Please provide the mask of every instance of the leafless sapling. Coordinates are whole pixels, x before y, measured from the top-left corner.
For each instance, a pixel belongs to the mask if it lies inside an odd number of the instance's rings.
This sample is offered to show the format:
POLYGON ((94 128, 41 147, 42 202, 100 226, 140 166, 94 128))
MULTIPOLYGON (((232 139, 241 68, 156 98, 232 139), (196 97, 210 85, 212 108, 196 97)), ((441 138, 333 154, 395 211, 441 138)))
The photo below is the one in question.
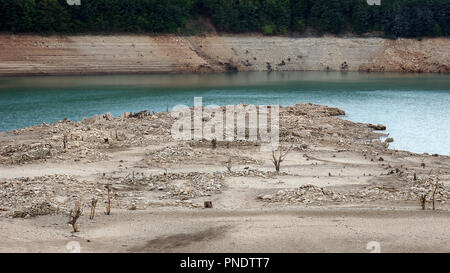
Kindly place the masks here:
POLYGON ((72 225, 73 229, 73 232, 77 232, 79 231, 77 223, 77 221, 81 215, 82 214, 81 201, 79 198, 76 203, 75 201, 75 209, 70 211, 69 217, 69 221, 68 223, 72 225))
POLYGON ((434 186, 433 192, 432 195, 432 209, 435 210, 435 199, 437 191, 442 187, 442 184, 441 184, 439 176, 437 176, 433 186, 434 186))
POLYGON ((228 172, 232 172, 232 159, 230 156, 229 158, 225 163, 225 167, 227 168, 228 172))
POLYGON ((107 201, 106 210, 105 214, 108 215, 110 215, 111 209, 111 190, 110 185, 106 185, 105 187, 107 190, 107 201))
POLYGON ((99 199, 93 198, 91 201, 91 206, 90 217, 88 217, 92 220, 94 219, 95 215, 95 211, 98 200, 99 199))
POLYGON ((422 210, 425 210, 426 200, 426 194, 423 194, 419 196, 419 200, 422 210))
POLYGON ((63 136, 63 149, 66 149, 67 147, 68 138, 68 134, 66 133, 64 133, 63 136))
POLYGON ((272 161, 274 165, 276 172, 279 173, 281 164, 285 159, 287 155, 290 151, 292 148, 292 146, 288 148, 284 147, 285 148, 281 147, 278 149, 278 153, 277 156, 274 149, 272 152, 272 161))

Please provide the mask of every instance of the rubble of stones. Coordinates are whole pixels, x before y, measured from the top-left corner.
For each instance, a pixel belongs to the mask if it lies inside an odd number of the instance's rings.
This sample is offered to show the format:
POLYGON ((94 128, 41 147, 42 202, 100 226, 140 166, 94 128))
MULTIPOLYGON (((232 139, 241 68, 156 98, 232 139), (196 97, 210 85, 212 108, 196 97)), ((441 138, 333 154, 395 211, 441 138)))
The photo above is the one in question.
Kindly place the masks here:
MULTIPOLYGON (((308 103, 284 107, 280 107, 279 126, 279 131, 280 141, 300 145, 305 149, 309 144, 321 141, 326 141, 344 148, 357 148, 366 147, 379 150, 386 150, 389 144, 380 140, 381 137, 387 136, 387 134, 375 131, 381 128, 387 129, 384 125, 374 128, 362 123, 357 123, 342 119, 341 116, 345 115, 345 112, 336 108, 308 103)), ((251 141, 249 140, 242 141, 237 139, 237 132, 235 128, 234 134, 235 140, 231 142, 222 141, 219 146, 254 145, 260 145, 260 139, 251 141)), ((192 141, 191 146, 199 146, 212 145, 208 141, 192 141)), ((211 122, 214 114, 206 115, 202 120, 211 122)), ((245 135, 248 139, 249 130, 248 125, 245 129, 245 135)), ((226 106, 221 106, 219 111, 226 112, 226 106)), ((247 107, 248 105, 244 104, 240 104, 235 107, 247 107)), ((268 125, 270 129, 272 121, 268 118, 268 125)), ((256 109, 257 113, 260 110, 256 109)))
MULTIPOLYGON (((29 134, 33 136, 33 141, 8 141, 5 146, 0 142, 0 164, 23 164, 37 161, 60 160, 87 160, 93 162, 109 159, 108 151, 112 149, 143 146, 162 142, 170 137, 172 125, 175 120, 169 112, 150 113, 145 110, 134 114, 125 113, 120 117, 114 117, 110 114, 98 115, 75 122, 66 119, 50 125, 44 124, 13 131, 7 133, 25 137, 29 134)), ((341 109, 311 104, 295 104, 297 105, 280 108, 280 140, 284 142, 296 143, 306 146, 310 143, 323 140, 332 142, 342 146, 367 145, 386 150, 388 144, 379 140, 383 134, 375 133, 373 129, 364 124, 354 123, 337 117, 346 114, 341 109)), ((239 144, 251 145, 253 141, 232 141, 221 145, 239 144)), ((163 161, 164 151, 159 155, 154 155, 163 161)), ((177 153, 177 151, 165 151, 169 153, 177 153)), ((225 112, 226 106, 220 107, 225 112)), ((212 118, 205 115, 205 119, 212 118)), ((190 143, 191 146, 198 145, 190 143)), ((200 141, 193 142, 206 143, 200 141)))
POLYGON ((380 141, 380 137, 387 135, 374 132, 373 128, 369 127, 365 124, 360 123, 356 123, 340 118, 346 113, 338 108, 309 104, 297 104, 293 106, 284 107, 280 109, 280 140, 284 142, 295 143, 302 143, 307 145, 310 143, 316 143, 319 141, 326 141, 335 144, 344 148, 351 148, 356 146, 373 148, 383 150, 387 149, 388 143, 380 141))
MULTIPOLYGON (((220 193, 225 189, 224 179, 227 177, 240 177, 249 176, 265 178, 274 178, 281 175, 287 175, 287 173, 281 173, 262 171, 248 168, 240 171, 205 173, 194 172, 180 173, 169 173, 150 175, 147 176, 142 173, 136 173, 130 174, 123 178, 108 178, 108 184, 111 184, 112 189, 117 192, 118 197, 132 197, 143 196, 143 192, 154 191, 161 192, 158 198, 162 200, 169 199, 177 199, 180 201, 191 201, 196 198, 220 193), (129 194, 134 192, 134 196, 129 194)), ((135 198, 134 202, 140 202, 140 207, 144 207, 148 206, 142 198, 135 198)))
POLYGON ((296 189, 280 190, 276 194, 261 195, 257 198, 267 202, 277 203, 279 202, 289 204, 294 204, 299 203, 307 205, 321 205, 325 202, 340 202, 345 200, 345 196, 339 194, 330 190, 312 185, 303 185, 296 189))
POLYGON ((444 186, 440 181, 438 175, 430 175, 423 178, 414 180, 411 176, 405 178, 405 182, 399 185, 388 187, 379 185, 367 186, 360 190, 343 193, 338 193, 334 191, 312 185, 305 185, 296 189, 280 190, 276 193, 272 194, 266 194, 258 196, 258 199, 266 202, 275 203, 317 205, 321 205, 332 202, 363 202, 383 200, 384 201, 418 201, 423 194, 426 198, 427 202, 431 202, 433 193, 436 188, 435 201, 442 204, 450 202, 450 188, 444 186))
POLYGON ((210 196, 214 194, 220 193, 224 187, 223 179, 224 177, 223 173, 216 172, 212 174, 193 173, 189 173, 185 175, 181 174, 177 174, 176 176, 181 177, 177 179, 183 179, 184 183, 181 184, 183 185, 171 184, 168 185, 166 194, 159 198, 164 199, 171 198, 169 199, 177 198, 181 200, 186 200, 198 197, 206 196, 210 196))
POLYGON ((101 184, 84 181, 80 181, 68 175, 48 175, 31 178, 27 177, 3 180, 0 180, 0 207, 7 215, 11 215, 15 217, 32 217, 40 215, 59 213, 67 213, 72 209, 75 201, 80 197, 95 197, 103 200, 104 190, 101 184))
POLYGON ((25 137, 28 135, 33 135, 33 141, 26 143, 9 143, 5 145, 0 144, 0 164, 24 164, 37 161, 60 160, 71 160, 78 161, 86 159, 92 162, 110 159, 107 151, 115 148, 140 146, 149 145, 165 138, 170 137, 170 131, 173 121, 169 113, 158 113, 150 115, 136 115, 136 117, 129 117, 126 113, 117 119, 110 114, 105 114, 100 116, 96 115, 90 118, 85 118, 81 121, 75 122, 68 120, 63 120, 50 125, 46 124, 38 125, 9 132, 7 133, 25 137))
POLYGON ((52 145, 50 144, 35 143, 27 145, 28 144, 9 145, 2 147, 2 152, 0 155, 1 157, 0 162, 4 164, 20 164, 24 162, 28 162, 42 159, 46 159, 51 157, 52 145))
POLYGON ((110 186, 112 193, 112 208, 129 209, 144 209, 151 206, 181 206, 195 208, 201 206, 192 200, 199 197, 209 196, 220 193, 225 189, 224 178, 228 176, 254 176, 264 178, 274 178, 281 175, 287 175, 283 173, 267 172, 248 168, 241 171, 205 173, 192 172, 184 173, 167 173, 150 175, 146 176, 142 173, 133 172, 123 177, 104 177, 96 181, 82 181, 67 175, 50 175, 31 178, 20 178, 0 180, 0 215, 26 218, 51 214, 68 214, 78 199, 82 201, 85 211, 89 206, 89 202, 94 198, 99 201, 99 207, 104 207, 107 199, 106 185, 110 186), (146 192, 157 192, 160 202, 156 202, 144 197, 146 192))
POLYGON ((119 209, 144 208, 152 204, 144 196, 144 192, 157 190, 162 192, 160 198, 163 199, 169 196, 180 200, 172 200, 158 205, 169 205, 195 207, 191 200, 187 200, 183 196, 195 197, 219 192, 223 187, 217 176, 210 177, 189 173, 191 174, 165 175, 146 177, 139 174, 129 175, 123 178, 108 178, 98 181, 82 181, 67 175, 52 175, 30 178, 20 178, 0 180, 0 215, 28 218, 41 215, 54 214, 68 214, 73 208, 76 201, 80 199, 85 211, 89 206, 90 201, 94 198, 98 200, 100 209, 104 209, 107 201, 106 185, 111 186, 111 207, 119 209), (174 186, 169 183, 175 179, 192 179, 189 183, 193 190, 187 188, 175 193, 174 186))
POLYGON ((213 173, 213 174, 193 172, 189 172, 187 173, 168 173, 145 176, 146 175, 138 174, 129 175, 124 178, 110 178, 109 180, 113 189, 119 191, 121 190, 160 191, 164 193, 159 199, 176 198, 181 200, 185 200, 202 196, 209 196, 209 195, 221 192, 224 186, 223 182, 224 174, 219 172, 213 173), (181 181, 181 185, 174 182, 181 181))
POLYGON ((162 149, 156 151, 152 151, 146 154, 148 157, 148 161, 152 163, 154 162, 159 163, 174 163, 189 159, 190 161, 194 157, 200 156, 200 152, 196 151, 189 146, 183 145, 184 146, 169 147, 165 147, 162 149))
MULTIPOLYGON (((231 150, 215 149, 211 148, 210 142, 202 140, 200 141, 191 141, 175 146, 168 146, 161 149, 151 151, 146 153, 147 157, 143 160, 145 164, 149 166, 160 166, 164 163, 179 163, 187 161, 203 161, 209 157, 222 158, 222 164, 225 164, 227 160, 231 159, 233 165, 252 164, 256 165, 263 164, 259 161, 247 156, 242 155, 238 152, 231 150)), ((210 163, 217 163, 216 160, 210 163)), ((221 148, 221 142, 218 142, 221 148)))
POLYGON ((450 188, 444 186, 440 180, 439 175, 431 174, 414 180, 414 176, 412 174, 408 174, 403 177, 403 183, 398 183, 396 187, 374 186, 368 186, 354 194, 349 194, 349 197, 360 198, 368 201, 377 200, 404 201, 417 201, 423 195, 425 196, 427 201, 431 201, 433 192, 436 188, 435 201, 441 203, 448 203, 450 200, 450 188))

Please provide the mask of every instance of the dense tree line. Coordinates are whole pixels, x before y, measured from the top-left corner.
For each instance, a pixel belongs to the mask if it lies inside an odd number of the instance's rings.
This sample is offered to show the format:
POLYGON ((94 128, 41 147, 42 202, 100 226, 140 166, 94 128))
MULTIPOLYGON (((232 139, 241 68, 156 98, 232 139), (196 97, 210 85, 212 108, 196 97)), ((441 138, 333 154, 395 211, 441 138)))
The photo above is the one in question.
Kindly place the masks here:
POLYGON ((0 31, 19 32, 55 33, 90 33, 107 32, 182 33, 188 20, 194 20, 200 16, 209 18, 219 31, 236 33, 251 32, 260 32, 267 34, 303 33, 308 27, 319 34, 328 33, 337 34, 350 31, 358 34, 374 31, 383 31, 387 36, 398 37, 445 36, 450 35, 450 0, 381 0, 381 6, 369 6, 366 0, 81 0, 81 6, 69 6, 65 0, 0 0, 0 31))

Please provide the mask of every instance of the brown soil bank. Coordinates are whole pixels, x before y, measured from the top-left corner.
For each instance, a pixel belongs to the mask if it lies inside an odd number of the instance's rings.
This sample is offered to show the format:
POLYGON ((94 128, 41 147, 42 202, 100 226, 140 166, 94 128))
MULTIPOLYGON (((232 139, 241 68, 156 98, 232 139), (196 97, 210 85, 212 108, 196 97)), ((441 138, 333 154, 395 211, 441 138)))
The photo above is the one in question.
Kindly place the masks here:
POLYGON ((163 36, 126 35, 110 36, 69 36, 65 37, 55 36, 46 37, 27 35, 0 35, 0 75, 69 74, 120 73, 211 72, 240 71, 276 71, 299 70, 332 71, 365 71, 450 73, 450 38, 425 39, 421 41, 408 39, 388 40, 380 38, 338 38, 334 37, 312 38, 269 37, 257 36, 234 36, 184 37, 171 35, 163 36))

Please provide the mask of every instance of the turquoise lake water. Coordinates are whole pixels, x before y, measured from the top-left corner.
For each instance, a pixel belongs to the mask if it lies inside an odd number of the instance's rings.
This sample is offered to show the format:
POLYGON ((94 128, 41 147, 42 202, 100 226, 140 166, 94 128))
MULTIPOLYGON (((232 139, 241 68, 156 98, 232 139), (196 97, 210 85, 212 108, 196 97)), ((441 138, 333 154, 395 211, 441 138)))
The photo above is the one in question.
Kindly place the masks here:
POLYGON ((273 104, 290 105, 302 102, 309 102, 337 107, 346 111, 346 119, 359 122, 387 124, 387 132, 396 140, 390 147, 420 153, 424 152, 450 155, 450 75, 430 74, 361 73, 295 72, 245 72, 229 74, 178 74, 144 75, 29 77, 14 77, 0 78, 0 131, 7 131, 37 124, 55 122, 64 118, 77 121, 95 114, 111 113, 117 117, 124 112, 136 112, 141 110, 162 111, 179 104, 193 105, 195 96, 203 98, 203 105, 215 104, 220 105, 243 103, 259 105, 273 104))

